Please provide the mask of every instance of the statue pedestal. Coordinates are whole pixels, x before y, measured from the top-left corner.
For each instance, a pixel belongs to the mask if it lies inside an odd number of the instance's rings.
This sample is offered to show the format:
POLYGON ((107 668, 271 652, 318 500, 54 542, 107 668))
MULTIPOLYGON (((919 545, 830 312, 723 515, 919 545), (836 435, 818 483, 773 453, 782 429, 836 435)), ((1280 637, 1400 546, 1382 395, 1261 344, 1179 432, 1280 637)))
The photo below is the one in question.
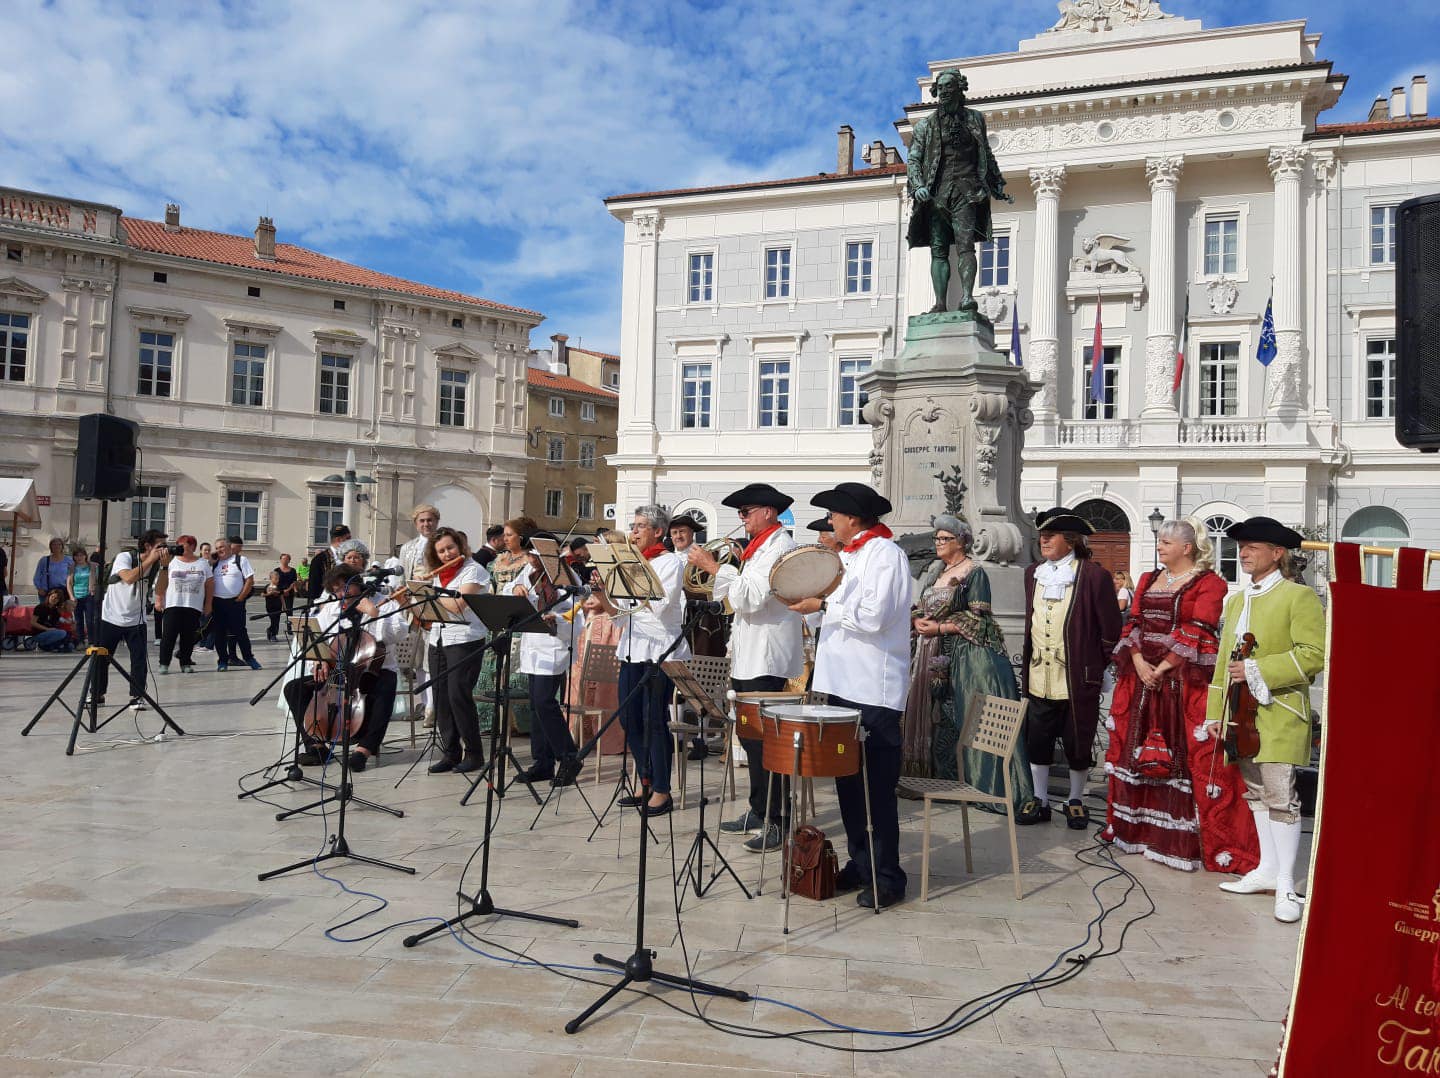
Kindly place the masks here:
POLYGON ((1020 501, 1021 452, 1025 430, 1034 421, 1028 405, 1034 390, 1027 373, 994 350, 992 325, 972 312, 945 312, 910 317, 903 352, 871 369, 861 384, 870 396, 864 414, 873 431, 872 482, 895 506, 887 521, 898 537, 917 535, 906 547, 923 556, 916 572, 934 552, 919 536, 929 537, 932 516, 957 509, 975 533, 973 556, 984 566, 991 580, 994 609, 1012 654, 1020 651, 1024 604, 1022 570, 1033 558, 1035 533, 1020 501))

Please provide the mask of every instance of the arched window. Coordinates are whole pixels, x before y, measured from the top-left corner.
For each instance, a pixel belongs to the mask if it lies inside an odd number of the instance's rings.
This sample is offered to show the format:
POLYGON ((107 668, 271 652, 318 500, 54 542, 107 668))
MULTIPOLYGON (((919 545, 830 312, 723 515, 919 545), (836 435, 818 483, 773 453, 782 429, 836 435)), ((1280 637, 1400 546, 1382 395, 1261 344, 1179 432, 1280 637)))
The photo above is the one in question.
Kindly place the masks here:
POLYGON ((1215 571, 1229 583, 1237 583, 1239 576, 1238 543, 1227 536, 1228 529, 1236 522, 1224 515, 1215 515, 1203 520, 1214 549, 1215 561, 1215 571))
POLYGON ((681 502, 672 512, 672 518, 683 515, 687 515, 694 519, 700 528, 695 537, 695 542, 702 544, 707 540, 707 534, 710 527, 710 519, 706 508, 697 503, 691 502, 681 502))
MULTIPOLYGON (((1346 521, 1342 529, 1342 539, 1351 542, 1380 546, 1404 546, 1409 540, 1408 525, 1403 517, 1393 509, 1383 506, 1367 506, 1353 513, 1346 521)), ((1394 559, 1378 555, 1366 555, 1364 559, 1366 583, 1379 586, 1389 585, 1393 576, 1394 559)))
POLYGON ((1073 512, 1090 523, 1097 533, 1109 533, 1122 532, 1128 535, 1131 531, 1131 525, 1124 511, 1113 503, 1100 499, 1092 499, 1081 503, 1074 508, 1073 512))

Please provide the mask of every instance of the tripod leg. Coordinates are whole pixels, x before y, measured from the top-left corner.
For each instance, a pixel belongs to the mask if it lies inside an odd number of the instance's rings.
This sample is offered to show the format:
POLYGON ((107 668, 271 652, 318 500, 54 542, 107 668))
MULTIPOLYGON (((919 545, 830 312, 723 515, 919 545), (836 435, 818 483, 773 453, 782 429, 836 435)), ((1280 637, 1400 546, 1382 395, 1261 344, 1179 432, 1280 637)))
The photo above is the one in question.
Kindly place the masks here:
MULTIPOLYGON (((782 893, 784 900, 783 934, 788 935, 791 894, 791 874, 793 867, 793 843, 791 834, 781 838, 783 843, 781 857, 783 874, 782 893)), ((792 829, 796 818, 796 790, 801 778, 802 735, 797 731, 793 736, 794 753, 793 767, 788 786, 788 799, 792 829)))
MULTIPOLYGON (((87 653, 80 658, 76 665, 57 687, 36 714, 22 730, 21 735, 26 736, 34 727, 48 710, 59 698, 70 683, 79 673, 82 668, 87 668, 91 660, 91 656, 87 653)), ((82 688, 82 706, 86 698, 85 690, 82 688)), ((89 677, 87 672, 86 685, 88 685, 89 677)))
MULTIPOLYGON (((623 990, 629 987, 634 980, 628 974, 604 993, 580 1014, 565 1025, 564 1029, 569 1034, 575 1034, 591 1016, 623 990)), ((596 956, 597 961, 602 957, 596 956)))
POLYGON ((94 673, 94 656, 87 656, 90 660, 82 684, 80 704, 77 708, 69 737, 65 755, 70 756, 74 754, 77 739, 87 703, 94 707, 92 696, 94 673))
POLYGON ((872 877, 872 892, 874 900, 874 912, 877 916, 881 910, 878 891, 878 870, 875 860, 873 836, 873 826, 870 793, 868 779, 868 760, 862 740, 862 789, 865 803, 867 843, 872 877))
MULTIPOLYGON (((769 817, 771 809, 773 789, 776 776, 768 771, 766 777, 766 804, 764 818, 762 822, 762 836, 768 836, 769 817)), ((756 888, 756 895, 762 894, 768 854, 767 844, 762 839, 760 868, 756 888)))

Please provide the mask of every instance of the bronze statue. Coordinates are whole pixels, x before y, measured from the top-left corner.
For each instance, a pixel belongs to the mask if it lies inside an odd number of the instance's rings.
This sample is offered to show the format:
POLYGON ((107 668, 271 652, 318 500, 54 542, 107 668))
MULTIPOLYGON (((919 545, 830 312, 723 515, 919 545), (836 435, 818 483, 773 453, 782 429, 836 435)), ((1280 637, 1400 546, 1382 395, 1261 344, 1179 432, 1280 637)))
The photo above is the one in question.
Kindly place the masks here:
POLYGON ((916 122, 907 165, 908 188, 915 203, 907 236, 910 247, 929 246, 932 255, 931 276, 936 298, 930 314, 947 311, 946 300, 950 280, 949 247, 955 245, 962 289, 959 310, 978 313, 973 293, 977 270, 976 243, 992 240, 991 198, 1014 201, 1004 193, 1004 181, 990 149, 984 115, 965 106, 966 77, 958 71, 944 71, 931 86, 940 108, 916 122))

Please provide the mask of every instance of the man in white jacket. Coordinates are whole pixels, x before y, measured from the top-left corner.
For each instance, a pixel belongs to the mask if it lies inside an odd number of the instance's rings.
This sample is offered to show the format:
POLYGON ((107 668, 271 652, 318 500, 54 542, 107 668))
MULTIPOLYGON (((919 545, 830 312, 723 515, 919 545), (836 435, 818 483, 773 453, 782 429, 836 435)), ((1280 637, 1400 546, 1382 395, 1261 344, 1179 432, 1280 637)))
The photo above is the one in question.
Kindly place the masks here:
MULTIPOLYGON (((719 565, 717 559, 700 545, 689 549, 689 562, 714 576, 714 600, 722 602, 728 599, 734 612, 730 636, 731 684, 735 692, 783 691, 788 680, 801 674, 804 660, 800 617, 770 592, 769 577, 775 562, 798 545, 777 519, 794 501, 768 484, 751 484, 727 496, 721 504, 737 510, 749 540, 741 556, 741 567, 719 565)), ((744 847, 752 852, 780 849, 786 826, 788 796, 784 782, 769 797, 769 818, 766 813, 770 774, 763 766, 763 742, 743 738, 750 780, 749 807, 739 818, 721 823, 721 830, 732 833, 757 833, 744 847)))
POLYGON ((824 600, 808 599, 790 606, 802 616, 821 609, 824 613, 812 689, 828 694, 832 705, 857 709, 867 734, 864 773, 835 779, 850 860, 836 877, 837 892, 861 888, 856 904, 872 909, 877 899, 871 888, 871 862, 867 845, 865 800, 867 785, 874 830, 874 866, 880 908, 902 901, 908 878, 900 865, 897 787, 901 769, 902 719, 909 687, 911 579, 907 557, 880 519, 893 509, 889 501, 865 484, 848 482, 814 496, 811 503, 829 511, 845 570, 840 586, 824 600))

